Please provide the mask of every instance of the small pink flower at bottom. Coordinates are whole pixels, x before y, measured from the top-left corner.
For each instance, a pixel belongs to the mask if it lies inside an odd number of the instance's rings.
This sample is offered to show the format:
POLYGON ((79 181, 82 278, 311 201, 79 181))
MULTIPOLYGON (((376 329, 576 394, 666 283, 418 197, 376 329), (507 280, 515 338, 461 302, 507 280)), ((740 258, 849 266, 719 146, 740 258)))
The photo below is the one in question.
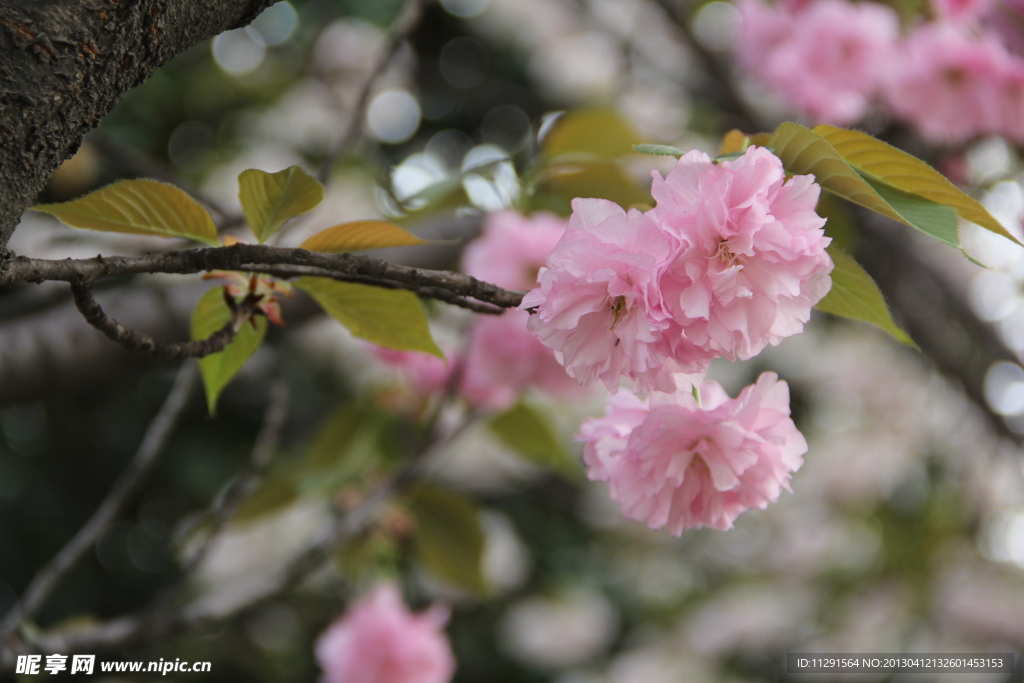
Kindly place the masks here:
POLYGON ((616 500, 627 517, 647 523, 652 530, 665 527, 677 537, 685 529, 707 526, 727 530, 745 509, 764 508, 787 489, 791 473, 800 468, 807 443, 790 418, 788 385, 767 371, 752 385, 745 388, 736 399, 730 399, 718 383, 707 381, 701 387, 700 407, 689 391, 672 394, 652 394, 646 404, 638 400, 610 402, 606 416, 584 422, 578 438, 586 441, 585 456, 592 479, 609 480, 612 499, 616 500))
POLYGON ((343 616, 328 627, 318 639, 315 646, 316 658, 323 672, 320 683, 449 683, 455 671, 455 660, 443 629, 448 617, 447 611, 436 606, 419 614, 411 613, 404 604, 398 589, 393 583, 380 585, 350 607, 343 616))

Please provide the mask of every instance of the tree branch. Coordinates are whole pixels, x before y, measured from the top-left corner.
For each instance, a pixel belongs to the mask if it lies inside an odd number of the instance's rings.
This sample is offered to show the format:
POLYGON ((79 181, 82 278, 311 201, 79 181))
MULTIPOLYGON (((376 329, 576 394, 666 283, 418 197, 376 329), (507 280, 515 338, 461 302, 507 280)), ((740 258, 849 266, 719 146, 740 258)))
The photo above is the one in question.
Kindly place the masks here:
POLYGON ((197 376, 195 363, 185 363, 179 371, 167 399, 151 423, 133 459, 122 473, 100 506, 86 523, 49 563, 39 570, 29 584, 19 605, 15 606, 0 624, 0 638, 16 629, 23 622, 34 618, 52 593, 85 553, 92 547, 125 505, 138 491, 162 453, 186 405, 197 376))
POLYGON ((330 254, 298 249, 240 244, 227 247, 213 247, 138 256, 55 260, 15 257, 6 275, 0 279, 0 285, 15 281, 39 282, 49 280, 73 282, 90 282, 100 278, 123 275, 154 273, 189 274, 212 270, 227 270, 257 272, 269 272, 268 266, 293 266, 312 267, 338 275, 361 278, 369 283, 392 283, 429 294, 433 287, 461 297, 468 297, 501 308, 514 308, 520 304, 525 292, 508 290, 461 273, 413 268, 358 254, 330 254))
POLYGON ((113 341, 132 351, 141 351, 157 357, 173 359, 200 358, 222 351, 234 338, 241 326, 251 319, 259 301, 251 296, 246 297, 234 310, 230 319, 224 326, 205 339, 188 342, 166 342, 160 341, 147 334, 135 331, 108 317, 92 295, 90 284, 84 280, 71 281, 71 289, 76 307, 87 322, 113 341))
MULTIPOLYGON (((277 0, 111 0, 107 2, 0 0, 0 161, 0 254, 24 211, 35 198, 58 165, 76 152, 85 134, 106 115, 126 91, 146 80, 155 69, 185 50, 224 31, 246 25, 277 0)), ((0 258, 0 273, 6 264, 0 258)))

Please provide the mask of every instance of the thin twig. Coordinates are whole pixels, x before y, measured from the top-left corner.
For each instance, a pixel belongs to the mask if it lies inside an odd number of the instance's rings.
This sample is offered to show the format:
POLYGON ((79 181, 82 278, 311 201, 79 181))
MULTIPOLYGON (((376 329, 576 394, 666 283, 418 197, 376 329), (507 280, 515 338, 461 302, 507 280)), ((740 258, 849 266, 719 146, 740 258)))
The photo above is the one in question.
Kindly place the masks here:
POLYGON ((141 351, 157 357, 173 359, 200 358, 222 351, 234 338, 242 325, 251 319, 258 303, 254 297, 246 297, 241 304, 237 304, 228 322, 221 328, 206 338, 189 342, 166 342, 158 340, 147 334, 132 330, 115 320, 108 317, 92 295, 90 284, 83 280, 71 281, 71 289, 76 307, 87 322, 113 341, 132 351, 141 351))
POLYGON ((21 600, 4 619, 0 629, 0 636, 13 631, 23 622, 34 618, 52 593, 87 551, 92 547, 129 500, 138 492, 148 474, 161 456, 187 402, 196 379, 197 373, 195 363, 183 364, 163 405, 151 423, 133 459, 122 473, 100 506, 86 523, 74 536, 32 579, 21 600))
POLYGON ((737 118, 736 124, 746 132, 751 133, 761 132, 765 127, 764 119, 745 100, 735 87, 733 77, 725 63, 713 52, 703 45, 693 32, 689 17, 680 0, 654 0, 675 23, 688 47, 703 63, 704 69, 709 80, 716 88, 710 95, 712 99, 719 99, 724 111, 737 118))
POLYGON ((0 285, 16 281, 40 282, 50 280, 73 282, 83 280, 87 282, 106 277, 150 273, 186 274, 214 270, 266 272, 268 266, 297 266, 312 267, 342 275, 364 278, 372 283, 383 282, 397 283, 429 292, 432 287, 458 296, 467 297, 502 308, 513 308, 519 305, 525 292, 504 289, 458 272, 421 269, 393 263, 361 254, 344 253, 333 254, 261 245, 238 244, 228 247, 212 247, 138 256, 120 256, 57 260, 15 257, 0 285))
POLYGON ((340 547, 361 535, 375 523, 382 506, 404 487, 419 476, 425 464, 475 422, 477 415, 471 414, 455 429, 440 434, 435 427, 428 438, 399 471, 384 482, 361 503, 336 520, 326 532, 292 560, 265 588, 228 612, 213 612, 200 599, 178 611, 158 613, 147 610, 79 630, 42 634, 35 638, 35 647, 44 652, 94 652, 149 642, 224 621, 248 612, 301 583, 340 547))
POLYGON ((289 399, 288 384, 280 379, 271 388, 269 402, 265 411, 261 428, 257 436, 248 464, 225 488, 215 501, 209 515, 209 527, 203 543, 189 556, 183 565, 182 573, 188 575, 204 560, 223 526, 234 515, 243 499, 252 491, 265 471, 274 453, 277 449, 287 416, 289 399))
POLYGON ((409 0, 403 10, 390 29, 378 54, 377 59, 363 83, 361 87, 355 103, 346 119, 342 133, 330 150, 320 167, 317 178, 325 185, 341 156, 358 140, 362 133, 362 124, 374 85, 390 64, 402 43, 414 30, 422 14, 423 0, 409 0))

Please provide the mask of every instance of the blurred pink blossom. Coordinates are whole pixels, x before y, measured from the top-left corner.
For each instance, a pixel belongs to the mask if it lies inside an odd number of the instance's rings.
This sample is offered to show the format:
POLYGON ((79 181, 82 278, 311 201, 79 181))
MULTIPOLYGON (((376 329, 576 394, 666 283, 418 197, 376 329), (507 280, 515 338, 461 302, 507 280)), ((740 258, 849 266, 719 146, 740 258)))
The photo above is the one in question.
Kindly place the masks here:
POLYGON ((605 417, 585 421, 578 438, 586 441, 585 453, 591 479, 609 480, 611 497, 618 502, 627 518, 645 522, 652 530, 664 527, 677 537, 685 529, 707 526, 719 529, 730 529, 738 515, 750 508, 762 509, 777 499, 783 488, 787 488, 791 474, 801 467, 807 443, 790 418, 788 385, 767 371, 753 385, 746 387, 736 399, 730 399, 718 383, 707 381, 701 387, 701 406, 687 390, 671 394, 654 393, 647 403, 634 399, 610 399, 605 417))
POLYGON ((676 250, 675 240, 648 215, 634 209, 627 212, 607 199, 574 199, 568 228, 539 274, 540 287, 526 294, 520 308, 537 310, 528 323, 543 344, 549 347, 570 374, 586 385, 599 380, 614 394, 623 375, 636 380, 638 392, 675 389, 672 371, 703 374, 712 356, 678 335, 670 344, 664 335, 674 325, 662 303, 658 277, 676 250))
POLYGON ((845 0, 819 0, 815 2, 787 2, 790 11, 769 7, 760 0, 743 0, 739 5, 743 21, 743 29, 737 45, 737 55, 742 66, 782 94, 789 102, 815 120, 841 125, 855 122, 864 116, 870 102, 882 84, 883 75, 891 66, 899 30, 898 17, 892 9, 873 2, 852 3, 845 0))
POLYGON ((997 133, 1018 128, 1021 124, 1011 102, 1004 102, 1004 98, 1012 96, 1013 58, 995 38, 987 34, 976 37, 956 25, 942 22, 922 25, 910 34, 902 47, 895 71, 886 88, 887 103, 897 116, 915 125, 925 139, 935 143, 958 144, 982 134, 997 133))
POLYGON ((513 210, 505 210, 487 214, 480 237, 467 245, 463 254, 463 270, 468 274, 507 289, 520 290, 536 287, 538 270, 544 263, 565 231, 567 221, 553 214, 540 212, 527 217, 513 210))
POLYGON ((501 410, 511 407, 526 389, 533 387, 554 398, 572 398, 583 393, 580 384, 566 373, 556 359, 552 350, 544 346, 527 328, 529 314, 514 309, 499 316, 481 316, 474 324, 463 371, 460 393, 472 406, 492 410, 501 410))
POLYGON ((426 395, 434 394, 444 389, 448 381, 453 366, 450 352, 448 361, 428 353, 416 351, 403 351, 391 349, 370 344, 371 352, 380 360, 408 382, 412 389, 418 393, 426 395))
POLYGON ((932 0, 932 5, 939 17, 951 20, 968 20, 981 14, 991 6, 993 0, 932 0))
POLYGON ((716 164, 700 150, 686 153, 664 179, 655 171, 652 192, 657 204, 651 212, 660 226, 674 237, 679 246, 659 280, 660 295, 686 340, 710 352, 732 359, 748 359, 784 338, 801 332, 813 306, 830 290, 833 264, 825 249, 831 240, 823 235, 824 220, 815 211, 820 189, 811 175, 795 176, 787 181, 781 161, 766 148, 751 147, 741 158, 716 164))
POLYGON ((322 683, 448 683, 454 674, 455 660, 443 630, 448 617, 447 611, 436 606, 420 614, 413 614, 405 607, 398 589, 393 583, 380 585, 350 607, 343 616, 328 627, 318 639, 315 646, 316 657, 323 672, 322 683))

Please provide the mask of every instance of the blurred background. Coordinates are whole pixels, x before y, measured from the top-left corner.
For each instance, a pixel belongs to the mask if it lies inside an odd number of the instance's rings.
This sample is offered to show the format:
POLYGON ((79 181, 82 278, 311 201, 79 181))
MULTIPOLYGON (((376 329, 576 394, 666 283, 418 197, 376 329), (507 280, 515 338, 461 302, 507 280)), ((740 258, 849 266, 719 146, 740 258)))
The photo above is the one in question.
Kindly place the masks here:
MULTIPOLYGON (((484 415, 432 459, 427 492, 393 500, 375 523, 294 589, 236 613, 248 590, 296 556, 340 508, 363 496, 408 453, 429 399, 300 296, 285 305, 285 320, 224 393, 214 419, 195 389, 156 472, 51 599, 37 621, 44 628, 110 619, 145 607, 178 573, 177 562, 199 515, 249 459, 275 382, 289 386, 291 399, 272 465, 189 579, 188 596, 232 615, 211 627, 116 651, 107 658, 211 660, 213 673, 179 675, 187 681, 316 681, 312 642, 349 600, 383 577, 398 577, 413 606, 442 601, 454 606, 448 630, 459 663, 455 681, 597 683, 806 680, 785 672, 785 652, 1021 652, 1024 647, 1024 476, 1020 450, 1024 424, 1024 250, 971 225, 963 226, 966 249, 988 269, 890 223, 830 204, 830 232, 863 262, 922 351, 901 346, 878 330, 816 314, 805 332, 743 364, 715 360, 711 372, 733 396, 763 370, 774 370, 792 386, 794 419, 810 443, 805 463, 778 504, 742 515, 732 531, 691 530, 678 539, 624 519, 602 483, 587 483, 572 436, 583 418, 602 411, 600 392, 560 402, 530 391, 504 424, 484 415), (514 435, 523 430, 544 437, 526 445, 514 435)), ((626 206, 649 205, 650 171, 671 169, 673 158, 633 154, 633 143, 660 143, 715 152, 726 130, 767 131, 783 120, 823 121, 733 57, 746 13, 732 3, 637 0, 445 0, 424 3, 416 17, 401 0, 293 0, 276 3, 253 23, 182 54, 129 94, 57 173, 40 201, 64 201, 123 177, 153 177, 180 185, 209 206, 223 229, 248 239, 237 198, 237 174, 248 167, 276 171, 298 162, 327 181, 324 205, 289 228, 281 246, 348 219, 385 218, 445 244, 381 254, 412 265, 452 269, 491 211, 568 213, 572 197, 605 197, 626 206)), ((33 575, 87 519, 133 454, 170 388, 177 366, 124 352, 82 321, 63 285, 8 286, 0 294, 0 614, 11 608, 33 575)), ((987 205, 1018 236, 1024 207, 1018 138, 981 130, 942 141, 881 103, 847 120, 934 163, 987 205)), ((185 339, 194 302, 211 284, 196 277, 150 276, 107 282, 96 293, 112 317, 163 338, 185 339)), ((52 259, 167 249, 166 241, 76 232, 43 215, 28 213, 10 244, 15 253, 52 259)), ((1012 60, 1021 17, 1010 4, 992 3, 971 34, 995 30, 1012 60)), ((440 345, 462 345, 470 314, 429 302, 440 345)), ((903 34, 943 19, 925 2, 892 2, 903 34)), ((926 680, 1024 681, 1020 673, 932 676, 926 680)), ((813 2, 776 3, 775 12, 804 12, 813 2)), ((467 408, 454 404, 440 418, 458 423, 467 408)))

